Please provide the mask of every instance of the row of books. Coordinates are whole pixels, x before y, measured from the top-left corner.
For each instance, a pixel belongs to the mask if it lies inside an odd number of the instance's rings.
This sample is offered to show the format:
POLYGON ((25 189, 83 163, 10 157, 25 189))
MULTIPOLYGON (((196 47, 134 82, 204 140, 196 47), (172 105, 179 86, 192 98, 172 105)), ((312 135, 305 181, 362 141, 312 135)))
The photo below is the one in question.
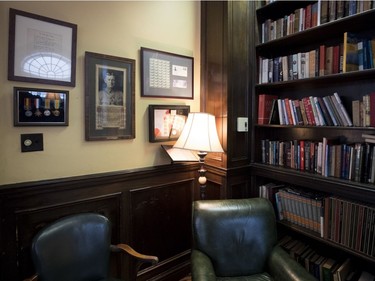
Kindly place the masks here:
POLYGON ((264 43, 314 27, 329 22, 348 16, 354 15, 374 8, 372 1, 363 0, 359 1, 352 0, 348 1, 340 1, 332 0, 328 1, 324 0, 325 1, 317 1, 316 3, 310 4, 305 7, 297 9, 292 13, 284 16, 275 20, 273 19, 268 19, 263 22, 262 25, 261 35, 262 43, 264 43))
POLYGON ((318 48, 303 52, 272 58, 259 57, 259 84, 296 80, 299 79, 310 78, 340 73, 370 69, 374 68, 375 64, 375 39, 369 36, 363 36, 353 33, 344 32, 342 44, 330 45, 321 44, 318 48))
POLYGON ((278 243, 289 255, 320 281, 373 281, 375 277, 372 273, 357 268, 352 259, 348 258, 339 260, 322 254, 318 251, 310 246, 310 245, 303 242, 290 236, 284 236, 278 243))
POLYGON ((357 182, 375 184, 375 139, 366 139, 367 142, 361 143, 341 144, 334 140, 323 138, 322 141, 304 140, 295 140, 289 141, 261 139, 262 163, 272 165, 278 166, 321 175, 327 177, 334 177, 357 182))
POLYGON ((326 197, 324 204, 325 213, 324 218, 325 221, 323 237, 334 242, 370 256, 375 256, 375 231, 374 227, 375 221, 375 208, 364 204, 336 197, 326 197))
POLYGON ((278 218, 282 221, 287 221, 291 223, 310 230, 318 234, 323 238, 334 242, 371 257, 375 257, 375 208, 365 204, 323 194, 297 188, 290 186, 277 185, 273 183, 269 183, 259 187, 259 189, 269 189, 268 196, 273 196, 274 198, 264 196, 264 193, 260 193, 260 197, 265 197, 275 202, 276 210, 278 218))
POLYGON ((353 126, 352 119, 337 92, 332 95, 323 97, 317 97, 311 96, 293 100, 288 98, 280 99, 275 95, 269 95, 263 94, 259 95, 258 104, 258 124, 302 125, 319 126, 353 126))
POLYGON ((362 99, 352 101, 352 116, 353 126, 361 127, 375 127, 375 92, 363 96, 362 99))

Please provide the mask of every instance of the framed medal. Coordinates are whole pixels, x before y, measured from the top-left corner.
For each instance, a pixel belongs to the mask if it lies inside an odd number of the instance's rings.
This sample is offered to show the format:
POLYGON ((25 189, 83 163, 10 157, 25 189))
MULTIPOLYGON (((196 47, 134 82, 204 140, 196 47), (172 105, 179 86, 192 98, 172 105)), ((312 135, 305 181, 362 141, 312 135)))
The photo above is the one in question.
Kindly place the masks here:
POLYGON ((42 89, 14 87, 14 126, 68 126, 68 114, 69 92, 61 90, 42 89))

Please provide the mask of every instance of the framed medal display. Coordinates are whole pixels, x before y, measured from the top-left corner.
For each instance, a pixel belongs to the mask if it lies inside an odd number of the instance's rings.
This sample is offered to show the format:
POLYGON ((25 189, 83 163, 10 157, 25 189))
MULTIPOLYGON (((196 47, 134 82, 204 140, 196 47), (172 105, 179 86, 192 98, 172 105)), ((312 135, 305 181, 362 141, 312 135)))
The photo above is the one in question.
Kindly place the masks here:
POLYGON ((69 92, 61 90, 42 89, 28 88, 14 87, 14 126, 68 126, 68 114, 69 92))

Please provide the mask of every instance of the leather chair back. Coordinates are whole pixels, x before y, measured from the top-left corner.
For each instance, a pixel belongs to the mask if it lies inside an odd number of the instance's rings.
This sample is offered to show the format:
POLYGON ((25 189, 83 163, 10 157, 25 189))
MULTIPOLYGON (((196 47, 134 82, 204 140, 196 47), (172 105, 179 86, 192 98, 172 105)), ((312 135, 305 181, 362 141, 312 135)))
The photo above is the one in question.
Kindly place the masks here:
POLYGON ((34 237, 32 245, 32 257, 40 280, 47 281, 77 281, 98 280, 107 278, 109 265, 111 227, 109 221, 106 217, 96 214, 81 214, 63 218, 55 222, 43 229, 34 237))
POLYGON ((247 276, 259 273, 264 272, 266 264, 266 260, 277 241, 277 236, 274 210, 271 204, 268 200, 261 198, 253 198, 249 199, 238 199, 197 201, 193 202, 193 212, 192 216, 193 230, 193 247, 205 253, 211 260, 213 264, 216 276, 247 276))

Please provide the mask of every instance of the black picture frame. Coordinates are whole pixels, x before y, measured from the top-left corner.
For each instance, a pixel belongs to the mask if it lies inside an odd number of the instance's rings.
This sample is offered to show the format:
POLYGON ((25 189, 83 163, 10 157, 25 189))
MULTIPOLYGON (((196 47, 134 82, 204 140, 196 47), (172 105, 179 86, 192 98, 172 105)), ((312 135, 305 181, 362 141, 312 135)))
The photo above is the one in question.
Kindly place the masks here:
POLYGON ((193 99, 194 97, 193 93, 194 87, 194 58, 187 56, 174 54, 172 53, 141 47, 141 97, 173 98, 182 99, 193 99))
POLYGON ((77 34, 77 25, 59 20, 10 8, 9 17, 8 80, 67 86, 75 86, 76 78, 76 56, 77 34))
POLYGON ((126 58, 89 52, 85 52, 85 137, 87 141, 98 140, 135 139, 135 60, 126 58), (112 89, 109 92, 105 80, 109 83, 112 89))
POLYGON ((161 142, 177 140, 180 135, 185 124, 190 110, 190 106, 186 105, 149 105, 149 142, 161 142))
POLYGON ((69 126, 68 110, 69 106, 69 92, 62 90, 42 89, 36 88, 14 87, 14 126, 69 126))

